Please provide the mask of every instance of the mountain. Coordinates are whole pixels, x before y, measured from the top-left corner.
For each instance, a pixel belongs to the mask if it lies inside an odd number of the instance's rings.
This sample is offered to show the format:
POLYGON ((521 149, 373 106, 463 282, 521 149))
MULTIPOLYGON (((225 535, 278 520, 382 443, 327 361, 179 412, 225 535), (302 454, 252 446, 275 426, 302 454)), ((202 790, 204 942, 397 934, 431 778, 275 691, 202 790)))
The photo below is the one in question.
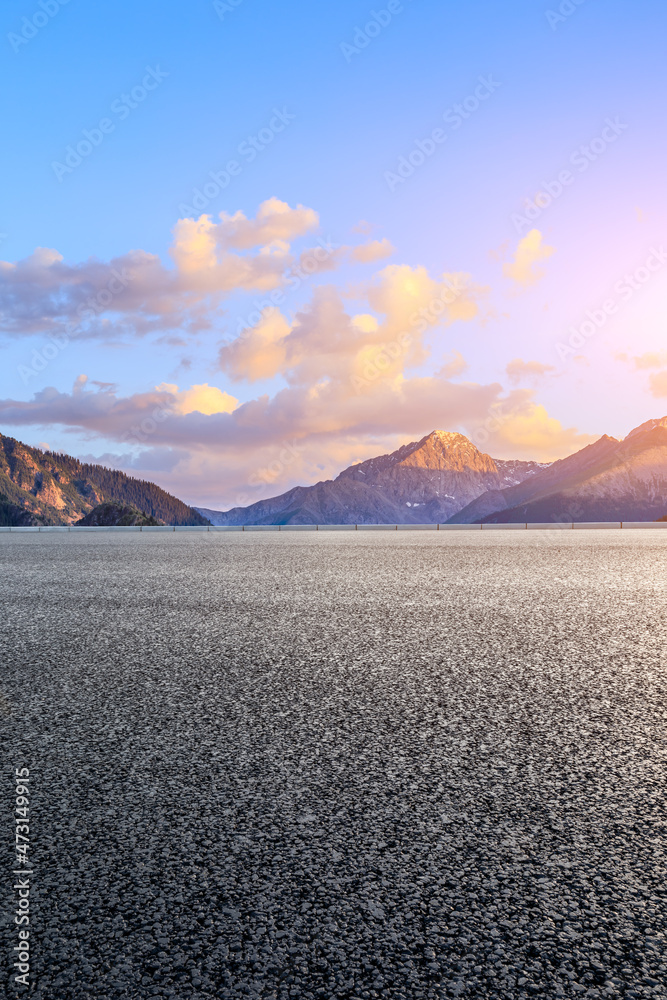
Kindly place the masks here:
POLYGON ((0 433, 0 524, 15 526, 35 524, 73 524, 102 502, 128 504, 167 524, 186 525, 204 525, 209 522, 195 510, 154 484, 132 478, 119 471, 81 462, 67 455, 32 448, 0 433))
POLYGON ((499 491, 533 476, 547 468, 543 463, 495 460, 479 450, 462 434, 435 430, 417 442, 406 445, 394 452, 347 468, 337 478, 306 487, 297 487, 279 496, 225 512, 196 508, 215 525, 273 524, 386 523, 442 523, 476 497, 489 490, 499 491))
POLYGON ((649 421, 634 429, 622 441, 605 435, 595 443, 539 472, 528 480, 502 490, 487 491, 450 518, 449 523, 489 523, 597 521, 653 521, 664 515, 667 505, 667 417, 649 421))
POLYGON ((165 523, 130 505, 126 505, 110 502, 106 502, 96 506, 79 521, 75 522, 75 526, 109 527, 132 526, 158 526, 165 523))
POLYGON ((42 516, 11 502, 7 501, 6 498, 0 495, 0 526, 5 527, 30 527, 47 525, 49 522, 42 516))

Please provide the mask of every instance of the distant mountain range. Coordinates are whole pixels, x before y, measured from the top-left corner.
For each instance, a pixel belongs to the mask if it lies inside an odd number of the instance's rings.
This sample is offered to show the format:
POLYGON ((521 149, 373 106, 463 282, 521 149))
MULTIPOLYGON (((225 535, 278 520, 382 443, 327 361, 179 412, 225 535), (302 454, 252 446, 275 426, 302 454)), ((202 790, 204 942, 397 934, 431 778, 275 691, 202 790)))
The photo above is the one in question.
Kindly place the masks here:
POLYGON ((667 512, 667 417, 646 422, 632 431, 622 440, 606 436, 567 458, 554 463, 527 481, 499 491, 487 491, 471 502, 450 519, 452 523, 499 523, 569 521, 655 521, 667 512))
POLYGON ((535 462, 494 460, 480 451, 462 434, 435 430, 417 442, 406 445, 394 452, 347 468, 337 478, 307 487, 297 487, 278 497, 260 501, 248 507, 238 507, 226 512, 196 508, 215 525, 341 523, 443 523, 481 494, 520 483, 546 469, 547 465, 535 462))
POLYGON ((667 513, 667 417, 643 423, 621 441, 607 435, 571 456, 553 463, 496 460, 479 451, 464 435, 439 430, 394 452, 347 468, 334 479, 294 489, 279 496, 225 512, 196 508, 215 525, 346 523, 480 523, 656 520, 667 513))
MULTIPOLYGON (((667 515, 667 419, 648 420, 620 441, 607 435, 565 459, 552 463, 492 459, 459 433, 436 431, 391 453, 344 469, 335 479, 292 489, 282 495, 224 512, 188 506, 154 484, 132 478, 119 471, 78 461, 70 456, 36 449, 0 434, 0 525, 75 524, 103 503, 134 508, 136 514, 171 525, 351 524, 488 523, 657 520, 667 515)), ((112 515, 98 510, 91 520, 96 522, 112 515)))
POLYGON ((209 523, 201 514, 152 483, 134 479, 121 472, 98 465, 82 463, 67 455, 32 448, 14 439, 0 434, 0 525, 18 526, 72 524, 81 519, 100 503, 111 502, 131 506, 164 523, 179 525, 203 525, 209 523))

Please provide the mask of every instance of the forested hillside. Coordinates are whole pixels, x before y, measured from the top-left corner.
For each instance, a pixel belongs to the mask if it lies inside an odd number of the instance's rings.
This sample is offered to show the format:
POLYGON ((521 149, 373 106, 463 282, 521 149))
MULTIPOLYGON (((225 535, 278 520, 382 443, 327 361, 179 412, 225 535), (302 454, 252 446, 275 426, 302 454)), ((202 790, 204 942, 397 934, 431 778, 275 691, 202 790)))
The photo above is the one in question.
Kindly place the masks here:
POLYGON ((39 450, 0 434, 0 524, 73 524, 102 502, 114 501, 133 506, 167 524, 184 525, 208 524, 207 520, 194 510, 153 483, 132 478, 117 470, 98 465, 83 463, 66 454, 39 450))

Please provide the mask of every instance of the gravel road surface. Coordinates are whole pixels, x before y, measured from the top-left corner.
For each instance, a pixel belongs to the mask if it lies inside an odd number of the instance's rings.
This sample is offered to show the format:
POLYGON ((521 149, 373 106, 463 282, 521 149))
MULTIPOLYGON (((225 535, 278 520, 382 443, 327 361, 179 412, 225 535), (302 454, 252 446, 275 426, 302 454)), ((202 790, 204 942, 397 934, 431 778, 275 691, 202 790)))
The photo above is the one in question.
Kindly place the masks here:
MULTIPOLYGON (((43 1000, 119 1000, 123 998, 381 998, 667 997, 667 878, 665 789, 667 773, 667 536, 654 531, 516 533, 0 535, 0 718, 5 858, 12 864, 14 768, 30 767, 32 998, 43 1000)), ((2 887, 4 958, 0 987, 7 997, 29 995, 13 983, 15 893, 10 872, 2 887)))

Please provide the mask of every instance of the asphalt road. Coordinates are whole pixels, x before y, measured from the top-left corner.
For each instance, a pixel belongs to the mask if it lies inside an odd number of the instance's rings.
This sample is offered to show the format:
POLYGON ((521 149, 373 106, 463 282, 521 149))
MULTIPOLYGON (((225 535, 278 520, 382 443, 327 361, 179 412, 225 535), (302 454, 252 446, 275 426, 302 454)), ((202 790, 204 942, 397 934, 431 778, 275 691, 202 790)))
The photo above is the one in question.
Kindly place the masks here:
MULTIPOLYGON (((0 535, 0 741, 3 770, 3 852, 11 865, 14 768, 30 768, 32 999, 227 998, 654 997, 667 997, 666 833, 667 671, 666 656, 667 536, 656 532, 548 532, 517 533, 43 535, 0 535)), ((11 873, 2 886, 5 952, 0 994, 28 995, 13 984, 14 892, 11 873)))

